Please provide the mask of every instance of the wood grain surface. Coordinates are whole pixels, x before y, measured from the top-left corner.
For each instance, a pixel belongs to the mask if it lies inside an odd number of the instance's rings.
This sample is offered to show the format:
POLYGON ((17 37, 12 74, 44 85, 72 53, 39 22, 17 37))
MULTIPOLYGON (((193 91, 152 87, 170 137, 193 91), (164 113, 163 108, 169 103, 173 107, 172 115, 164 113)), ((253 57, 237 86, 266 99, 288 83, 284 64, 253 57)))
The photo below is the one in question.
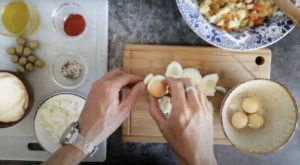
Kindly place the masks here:
MULTIPOLYGON (((212 47, 199 47, 177 46, 161 46, 139 45, 127 45, 124 47, 123 70, 126 72, 142 76, 144 77, 150 73, 164 75, 168 64, 174 61, 179 62, 183 68, 197 68, 203 76, 214 73, 218 73, 220 79, 217 85, 225 87, 227 91, 239 83, 252 79, 259 78, 270 78, 271 58, 271 51, 268 49, 263 49, 245 52, 240 52, 230 51, 212 47)), ((147 142, 162 143, 166 142, 148 111, 149 105, 148 92, 145 90, 140 98, 133 108, 128 119, 126 119, 122 126, 122 135, 125 142, 147 142)), ((220 123, 219 111, 221 103, 225 95, 225 94, 217 91, 214 97, 208 97, 209 100, 213 102, 214 110, 213 122, 214 126, 214 144, 229 144, 222 130, 220 123)))
POLYGON ((0 71, 1 72, 6 72, 11 74, 17 77, 17 78, 21 80, 21 81, 24 85, 27 91, 28 95, 28 106, 25 112, 25 113, 21 119, 15 122, 5 123, 0 122, 0 128, 5 128, 10 127, 18 123, 24 119, 30 112, 33 106, 34 102, 34 91, 32 86, 29 82, 25 77, 25 76, 20 73, 16 72, 1 70, 0 71))

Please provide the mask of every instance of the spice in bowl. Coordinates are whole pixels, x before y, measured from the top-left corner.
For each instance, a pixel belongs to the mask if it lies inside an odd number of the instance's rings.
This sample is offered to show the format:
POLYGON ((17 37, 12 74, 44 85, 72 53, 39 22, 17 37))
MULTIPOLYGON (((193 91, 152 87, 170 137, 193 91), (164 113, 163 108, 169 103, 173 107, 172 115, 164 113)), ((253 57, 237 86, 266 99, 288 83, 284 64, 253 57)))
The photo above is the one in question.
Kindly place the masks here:
POLYGON ((64 29, 65 33, 69 36, 77 36, 81 34, 83 32, 84 32, 86 25, 86 23, 83 16, 78 14, 70 14, 66 20, 65 19, 64 25, 64 29))
POLYGON ((73 61, 69 61, 62 66, 62 73, 64 77, 71 79, 76 79, 80 77, 81 75, 82 70, 82 66, 75 61, 71 60, 73 61))

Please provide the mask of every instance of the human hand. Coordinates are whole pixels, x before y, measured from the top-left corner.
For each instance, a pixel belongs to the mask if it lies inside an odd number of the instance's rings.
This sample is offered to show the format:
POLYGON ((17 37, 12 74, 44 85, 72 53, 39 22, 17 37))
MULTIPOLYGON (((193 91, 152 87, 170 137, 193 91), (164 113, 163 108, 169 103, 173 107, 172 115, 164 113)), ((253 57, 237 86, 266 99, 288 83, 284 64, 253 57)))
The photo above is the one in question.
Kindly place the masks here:
POLYGON ((163 84, 170 87, 171 94, 172 110, 169 118, 166 118, 160 109, 158 103, 158 99, 150 95, 150 114, 154 119, 163 135, 174 152, 180 164, 207 165, 213 165, 217 164, 213 152, 213 123, 212 115, 208 108, 209 103, 206 97, 198 87, 197 92, 191 91, 187 93, 185 92, 185 88, 191 86, 196 86, 190 79, 181 79, 167 78, 162 81, 163 84))
POLYGON ((138 99, 142 91, 145 87, 142 77, 137 76, 126 73, 116 69, 108 73, 98 80, 93 84, 80 117, 78 122, 79 124, 79 130, 82 135, 93 142, 95 144, 99 144, 116 130, 129 115, 133 105, 138 99), (129 85, 135 84, 134 85, 131 90, 124 100, 119 101, 120 96, 119 92, 121 91, 123 87, 129 85))

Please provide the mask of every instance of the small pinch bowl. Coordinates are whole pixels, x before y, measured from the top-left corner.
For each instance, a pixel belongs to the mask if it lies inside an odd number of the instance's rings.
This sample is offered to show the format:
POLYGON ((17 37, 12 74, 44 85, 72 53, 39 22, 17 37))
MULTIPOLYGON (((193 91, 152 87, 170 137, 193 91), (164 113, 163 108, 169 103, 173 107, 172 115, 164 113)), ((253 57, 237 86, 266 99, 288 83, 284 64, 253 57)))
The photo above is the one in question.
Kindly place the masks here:
POLYGON ((291 138, 296 130, 298 118, 298 112, 296 103, 290 92, 282 85, 271 80, 263 79, 256 79, 244 82, 236 86, 229 91, 223 100, 220 111, 221 125, 224 133, 228 140, 235 148, 244 153, 251 155, 265 155, 273 153, 282 148, 291 138), (254 130, 247 126, 242 129, 236 129, 231 124, 231 118, 234 113, 238 111, 242 111, 242 101, 247 97, 255 97, 259 102, 259 106, 258 113, 264 117, 264 124, 259 130, 254 130))

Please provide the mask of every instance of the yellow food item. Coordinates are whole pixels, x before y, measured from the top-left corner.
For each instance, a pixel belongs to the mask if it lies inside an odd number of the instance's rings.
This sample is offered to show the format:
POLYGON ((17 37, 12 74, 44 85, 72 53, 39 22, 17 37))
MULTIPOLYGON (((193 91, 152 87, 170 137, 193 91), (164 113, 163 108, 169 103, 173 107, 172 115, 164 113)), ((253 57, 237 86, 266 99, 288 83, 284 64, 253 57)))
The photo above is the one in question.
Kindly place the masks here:
POLYGON ((3 25, 7 31, 13 34, 18 34, 20 33, 26 28, 29 21, 29 11, 27 6, 24 1, 13 1, 6 6, 2 12, 2 21, 3 25))
POLYGON ((31 55, 32 51, 29 47, 25 47, 27 48, 24 48, 23 53, 23 55, 27 56, 31 55))
POLYGON ((259 107, 259 103, 256 99, 252 97, 247 97, 249 98, 244 99, 242 103, 242 108, 248 113, 253 113, 257 112, 257 111, 259 107))
POLYGON ((23 52, 24 47, 22 45, 18 45, 16 48, 16 53, 18 54, 22 54, 23 52))
POLYGON ((262 127, 264 123, 264 119, 263 116, 257 113, 252 114, 248 115, 248 126, 253 129, 255 129, 255 130, 260 128, 262 127))
POLYGON ((6 52, 11 55, 14 55, 16 53, 15 48, 9 47, 11 48, 7 48, 6 52))
POLYGON ((25 68, 23 66, 19 65, 18 67, 17 65, 17 71, 20 73, 25 73, 25 68))
POLYGON ((42 61, 38 60, 35 62, 35 66, 37 67, 41 67, 40 68, 44 66, 44 63, 42 61))
POLYGON ((239 112, 234 113, 231 119, 232 126, 235 128, 239 129, 243 128, 247 125, 248 121, 248 118, 246 114, 242 112, 238 111, 239 112))
POLYGON ((37 41, 33 41, 31 42, 30 42, 29 46, 31 49, 35 49, 38 48, 39 45, 37 41))
POLYGON ((25 66, 26 65, 28 61, 26 57, 22 57, 19 59, 19 63, 21 66, 25 66))
POLYGON ((26 42, 26 39, 22 37, 18 37, 16 40, 17 44, 24 46, 26 42))
POLYGON ((151 95, 152 95, 159 98, 164 96, 166 92, 167 91, 166 86, 163 85, 161 81, 155 81, 150 87, 150 91, 149 91, 151 95))

